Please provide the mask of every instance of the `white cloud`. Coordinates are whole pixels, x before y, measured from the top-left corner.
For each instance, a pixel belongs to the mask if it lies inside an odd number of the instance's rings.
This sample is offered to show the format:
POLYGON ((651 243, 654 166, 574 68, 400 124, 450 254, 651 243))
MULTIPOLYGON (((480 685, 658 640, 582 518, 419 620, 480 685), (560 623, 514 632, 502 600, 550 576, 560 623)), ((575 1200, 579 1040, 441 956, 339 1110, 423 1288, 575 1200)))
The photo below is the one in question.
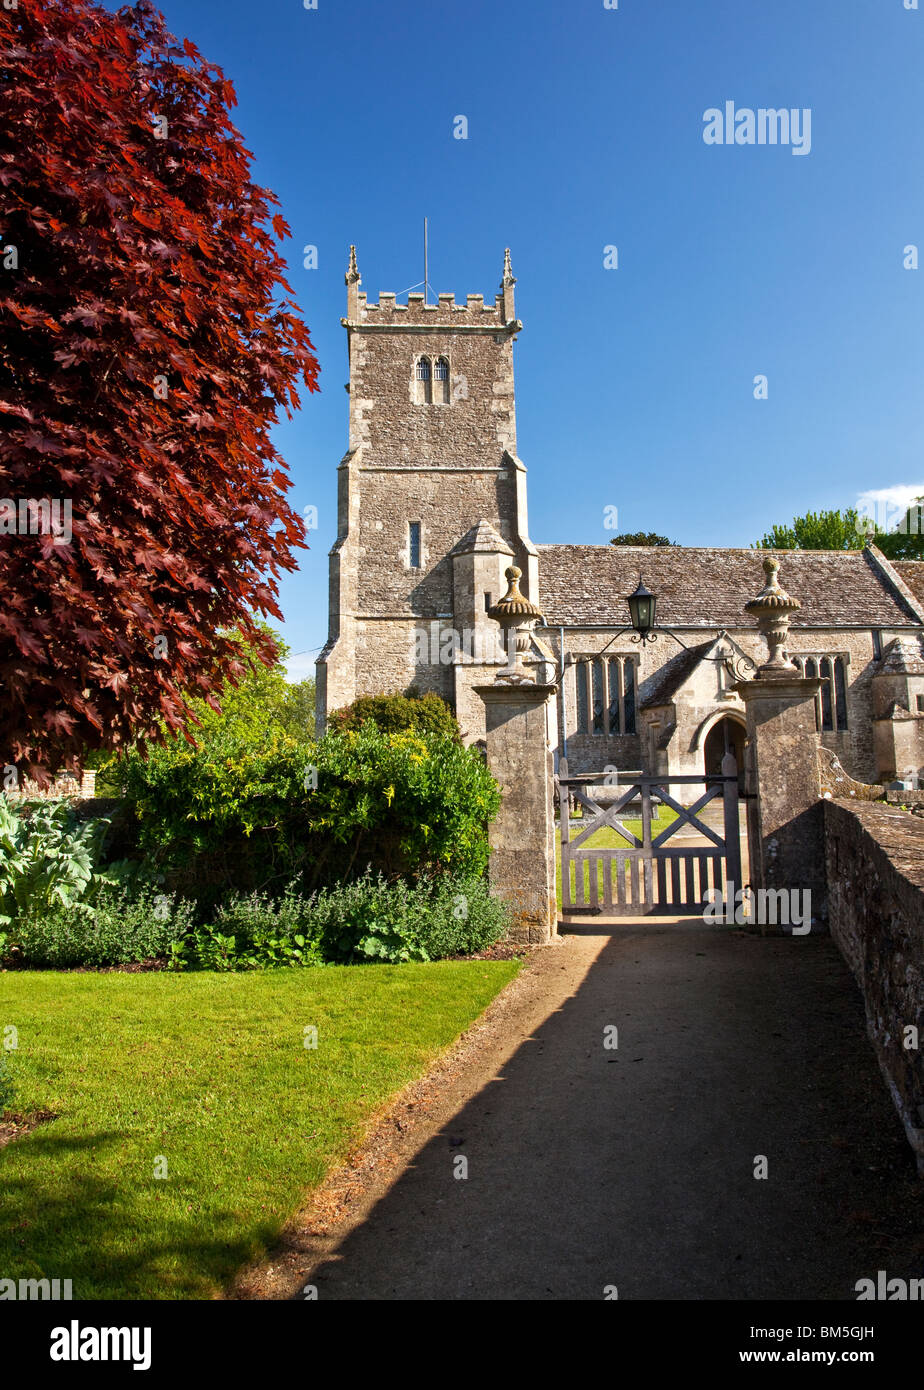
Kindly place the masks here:
POLYGON ((924 482, 905 485, 898 484, 880 489, 872 489, 860 494, 856 504, 859 515, 871 517, 881 530, 894 530, 903 519, 907 509, 913 501, 924 495, 924 482))

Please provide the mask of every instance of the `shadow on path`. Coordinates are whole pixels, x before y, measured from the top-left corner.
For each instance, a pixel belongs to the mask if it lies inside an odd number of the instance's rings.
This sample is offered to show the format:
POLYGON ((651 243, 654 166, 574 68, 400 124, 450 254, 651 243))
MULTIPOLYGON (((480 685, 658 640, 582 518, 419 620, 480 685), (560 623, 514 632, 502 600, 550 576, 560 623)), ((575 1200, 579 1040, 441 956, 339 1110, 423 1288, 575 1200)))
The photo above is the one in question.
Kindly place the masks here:
POLYGON ((357 1229, 309 1275, 322 1299, 603 1299, 606 1285, 617 1285, 620 1299, 854 1299, 856 1281, 882 1268, 903 1277, 922 1276, 921 1184, 865 1035, 861 1004, 846 968, 829 937, 761 938, 692 921, 666 925, 651 920, 619 926, 600 948, 599 938, 561 949, 600 950, 579 988, 533 1032, 500 1070, 421 1151, 357 1229), (607 1026, 618 1027, 618 1049, 603 1047, 607 1026), (758 1155, 767 1157, 767 1180, 753 1176, 758 1155), (455 1177, 459 1157, 467 1159, 468 1177, 455 1177))

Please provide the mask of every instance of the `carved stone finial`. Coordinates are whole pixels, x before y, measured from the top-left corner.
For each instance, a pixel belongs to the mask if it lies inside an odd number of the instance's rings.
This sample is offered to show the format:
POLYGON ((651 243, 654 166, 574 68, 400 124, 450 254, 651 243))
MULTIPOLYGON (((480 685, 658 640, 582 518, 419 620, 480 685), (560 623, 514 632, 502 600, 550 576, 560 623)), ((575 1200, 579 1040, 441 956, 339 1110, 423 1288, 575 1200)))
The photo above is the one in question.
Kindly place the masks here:
POLYGON ((787 673, 798 671, 785 649, 792 614, 802 607, 801 602, 787 593, 779 584, 778 574, 780 565, 775 556, 767 555, 762 562, 766 581, 764 587, 755 598, 745 604, 745 610, 755 617, 760 631, 767 643, 769 655, 768 660, 760 669, 760 673, 766 672, 771 675, 776 672, 787 673))
POLYGON ((496 682, 518 684, 533 683, 533 679, 524 668, 523 659, 529 649, 531 633, 537 622, 543 618, 541 610, 521 594, 519 584, 522 572, 516 565, 506 567, 505 576, 508 582, 507 592, 499 601, 488 609, 488 616, 502 627, 504 646, 508 653, 508 666, 497 675, 496 682))
POLYGON ((348 269, 345 276, 345 283, 348 285, 360 282, 360 274, 358 270, 355 245, 351 245, 348 269))
MULTIPOLYGON (((508 590, 500 600, 488 610, 488 615, 505 626, 505 620, 511 617, 541 619, 543 615, 540 609, 521 594, 519 587, 519 581, 523 572, 513 564, 505 569, 505 577, 508 582, 508 590)), ((507 626, 514 625, 508 621, 507 626)))
POLYGON ((505 248, 504 268, 502 282, 502 287, 514 285, 516 280, 512 272, 510 253, 510 248, 505 248))
POLYGON ((767 555, 762 562, 766 580, 765 586, 756 597, 745 605, 747 611, 756 613, 765 608, 786 609, 792 611, 802 608, 801 602, 791 596, 780 586, 778 578, 780 563, 775 556, 767 555))

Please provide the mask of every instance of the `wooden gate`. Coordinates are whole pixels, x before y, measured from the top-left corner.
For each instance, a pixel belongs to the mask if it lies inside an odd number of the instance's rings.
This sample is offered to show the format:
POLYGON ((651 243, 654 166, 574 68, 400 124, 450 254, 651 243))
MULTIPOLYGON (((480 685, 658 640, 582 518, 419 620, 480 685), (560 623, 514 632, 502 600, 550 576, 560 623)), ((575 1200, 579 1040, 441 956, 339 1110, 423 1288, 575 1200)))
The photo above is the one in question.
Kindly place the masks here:
POLYGON ((604 773, 592 778, 568 775, 566 760, 562 760, 558 782, 560 807, 562 912, 622 915, 701 913, 711 888, 721 895, 727 883, 741 889, 738 774, 733 754, 724 756, 721 776, 638 776, 611 789, 604 773), (669 788, 678 784, 704 786, 703 794, 691 805, 685 806, 670 796, 669 788), (705 806, 720 799, 722 835, 700 817, 705 806), (609 828, 625 839, 621 846, 591 845, 587 843, 599 831, 609 828), (700 842, 685 846, 668 843, 683 828, 692 829, 700 842), (658 809, 661 805, 676 811, 676 819, 659 829, 658 809), (640 822, 641 838, 624 823, 629 819, 640 822), (594 788, 604 786, 610 795, 594 798, 594 788), (572 814, 571 805, 582 807, 583 817, 572 814))

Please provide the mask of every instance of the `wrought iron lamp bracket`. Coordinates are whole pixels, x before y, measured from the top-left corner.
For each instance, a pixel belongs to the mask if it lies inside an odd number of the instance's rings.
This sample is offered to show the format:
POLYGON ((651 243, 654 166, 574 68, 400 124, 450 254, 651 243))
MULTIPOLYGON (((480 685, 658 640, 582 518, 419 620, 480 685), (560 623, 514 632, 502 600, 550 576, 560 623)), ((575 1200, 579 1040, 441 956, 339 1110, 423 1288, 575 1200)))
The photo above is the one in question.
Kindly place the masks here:
MULTIPOLYGON (((630 626, 625 627, 615 634, 598 655, 603 655, 613 643, 626 633, 631 633, 630 640, 637 645, 645 645, 654 643, 662 633, 668 635, 686 651, 692 649, 677 633, 662 625, 643 632, 638 632, 630 626)), ((727 655, 704 656, 702 659, 727 666, 732 675, 741 680, 749 678, 757 669, 756 663, 746 656, 738 656, 732 653, 727 655)))

